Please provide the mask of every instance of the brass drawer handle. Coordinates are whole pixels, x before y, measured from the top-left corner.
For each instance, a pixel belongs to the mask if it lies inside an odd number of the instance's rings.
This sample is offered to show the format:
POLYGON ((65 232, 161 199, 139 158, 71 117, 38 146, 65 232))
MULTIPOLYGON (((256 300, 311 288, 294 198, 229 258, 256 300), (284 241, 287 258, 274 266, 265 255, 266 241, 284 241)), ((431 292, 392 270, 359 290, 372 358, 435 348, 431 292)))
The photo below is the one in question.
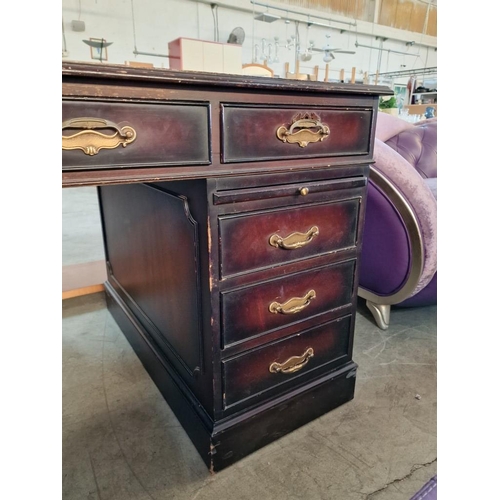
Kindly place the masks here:
POLYGON ((136 132, 131 126, 120 126, 110 121, 97 118, 82 117, 68 120, 62 123, 62 130, 67 129, 85 129, 70 136, 62 136, 62 150, 69 150, 80 149, 86 154, 91 156, 95 155, 102 149, 113 149, 121 145, 125 147, 136 139, 136 132), (94 129, 113 129, 117 131, 113 134, 109 135, 99 132, 94 129))
POLYGON ((285 143, 296 143, 301 147, 306 147, 309 143, 320 142, 329 136, 330 130, 328 126, 322 123, 317 115, 313 113, 306 113, 296 115, 293 117, 291 126, 287 129, 285 125, 280 126, 276 132, 277 138, 285 143))
POLYGON ((294 314, 299 312, 306 308, 315 297, 316 299, 316 292, 310 289, 304 297, 295 297, 290 299, 283 304, 276 302, 272 302, 269 306, 269 312, 276 314, 294 314))
POLYGON ((283 373, 287 374, 294 373, 298 371, 303 368, 314 355, 314 350, 309 346, 302 356, 293 356, 283 363, 273 362, 269 367, 269 371, 272 373, 283 373))
POLYGON ((279 235, 275 234, 272 235, 269 240, 269 244, 274 247, 283 249, 290 250, 301 248, 310 243, 314 237, 319 234, 319 228, 316 226, 312 226, 306 233, 294 232, 289 235, 285 237, 280 237, 279 235))

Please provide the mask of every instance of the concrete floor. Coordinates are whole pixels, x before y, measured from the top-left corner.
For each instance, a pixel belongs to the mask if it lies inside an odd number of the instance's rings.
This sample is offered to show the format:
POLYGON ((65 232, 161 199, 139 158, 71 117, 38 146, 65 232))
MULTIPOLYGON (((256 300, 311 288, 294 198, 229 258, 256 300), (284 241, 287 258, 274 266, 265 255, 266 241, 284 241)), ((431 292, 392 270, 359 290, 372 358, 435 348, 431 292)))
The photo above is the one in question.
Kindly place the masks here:
MULTIPOLYGON (((436 307, 392 310, 390 329, 384 332, 377 328, 361 300, 356 319, 354 359, 359 365, 355 399, 295 431, 215 475, 211 475, 192 444, 107 310, 103 293, 66 300, 62 302, 63 416, 63 499, 68 500, 207 500, 211 499, 258 500, 407 500, 437 471, 436 414, 437 402, 436 307)), ((90 261, 100 257, 98 217, 88 206, 95 199, 92 188, 63 191, 63 262, 79 263, 86 254, 75 249, 84 240, 93 240, 90 261)))

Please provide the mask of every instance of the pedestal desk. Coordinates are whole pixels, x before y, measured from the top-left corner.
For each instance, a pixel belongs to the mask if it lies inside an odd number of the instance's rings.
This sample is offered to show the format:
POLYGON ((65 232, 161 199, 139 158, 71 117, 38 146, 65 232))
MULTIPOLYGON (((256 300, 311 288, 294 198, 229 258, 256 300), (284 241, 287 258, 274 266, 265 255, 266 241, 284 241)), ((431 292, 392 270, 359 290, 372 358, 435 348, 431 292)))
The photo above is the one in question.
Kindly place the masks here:
POLYGON ((353 398, 357 366, 352 359, 358 268, 362 237, 367 179, 372 158, 378 97, 393 93, 386 87, 301 81, 138 68, 115 65, 64 62, 62 76, 62 187, 98 186, 107 270, 106 293, 108 308, 211 471, 217 471, 353 398))

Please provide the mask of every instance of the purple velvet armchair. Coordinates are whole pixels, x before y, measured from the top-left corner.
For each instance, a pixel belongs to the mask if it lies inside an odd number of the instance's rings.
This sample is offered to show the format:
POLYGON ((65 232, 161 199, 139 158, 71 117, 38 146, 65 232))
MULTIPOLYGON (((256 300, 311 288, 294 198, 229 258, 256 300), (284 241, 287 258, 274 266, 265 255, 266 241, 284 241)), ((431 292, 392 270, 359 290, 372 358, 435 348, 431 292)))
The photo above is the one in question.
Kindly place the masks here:
POLYGON ((377 124, 374 154, 375 163, 371 168, 369 180, 358 295, 366 300, 367 305, 379 327, 385 330, 389 327, 391 306, 410 307, 436 304, 437 298, 437 118, 413 124, 391 115, 379 112, 377 124))

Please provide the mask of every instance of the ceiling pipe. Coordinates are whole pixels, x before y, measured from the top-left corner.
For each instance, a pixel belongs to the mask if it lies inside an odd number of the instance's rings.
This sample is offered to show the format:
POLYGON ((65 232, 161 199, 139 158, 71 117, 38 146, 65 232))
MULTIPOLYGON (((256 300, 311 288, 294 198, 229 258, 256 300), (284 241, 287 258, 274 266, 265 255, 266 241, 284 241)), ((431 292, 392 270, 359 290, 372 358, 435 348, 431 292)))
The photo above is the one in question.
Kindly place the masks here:
POLYGON ((417 53, 411 53, 389 49, 360 44, 356 41, 355 44, 356 47, 360 47, 367 48, 380 51, 385 51, 404 55, 413 56, 419 57, 421 55, 417 53))
MULTIPOLYGON (((391 72, 379 73, 378 76, 395 77, 405 76, 420 75, 433 74, 437 74, 437 67, 428 67, 430 68, 425 68, 406 70, 395 71, 391 72)), ((375 76, 375 74, 370 74, 370 76, 375 76)))
MULTIPOLYGON (((312 21, 310 21, 306 23, 309 26, 313 26, 324 27, 330 29, 335 29, 337 28, 331 25, 332 24, 328 24, 312 21)), ((334 22, 342 22, 340 21, 331 21, 334 22)), ((357 25, 352 25, 352 24, 350 25, 355 26, 357 25)), ((344 31, 346 30, 342 30, 340 31, 344 31)), ((338 27, 337 29, 339 29, 338 27)))
POLYGON ((134 49, 133 52, 134 55, 140 55, 153 56, 157 57, 170 58, 170 55, 167 54, 155 53, 140 51, 139 51, 136 49, 134 49))

